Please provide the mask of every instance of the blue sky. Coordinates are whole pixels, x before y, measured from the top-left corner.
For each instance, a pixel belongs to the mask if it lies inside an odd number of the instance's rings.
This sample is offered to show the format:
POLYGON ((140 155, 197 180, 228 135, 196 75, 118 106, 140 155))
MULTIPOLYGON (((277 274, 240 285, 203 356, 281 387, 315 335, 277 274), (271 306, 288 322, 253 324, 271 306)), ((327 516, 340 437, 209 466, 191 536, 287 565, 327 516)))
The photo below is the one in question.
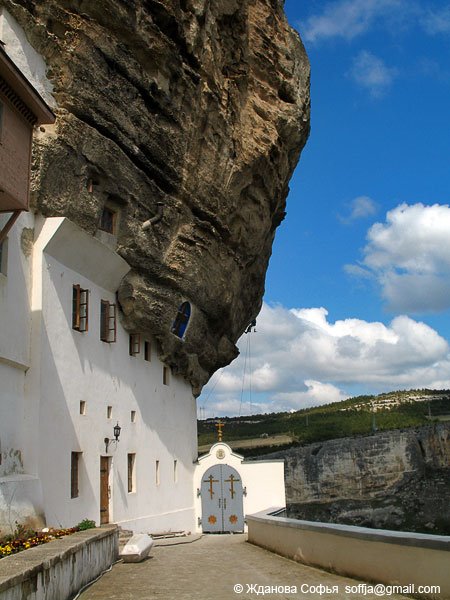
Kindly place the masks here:
POLYGON ((419 0, 286 0, 285 9, 290 23, 300 32, 311 62, 311 135, 290 185, 286 219, 278 229, 266 282, 265 302, 255 333, 240 339, 241 355, 233 364, 215 374, 198 401, 204 416, 299 409, 356 395, 416 387, 450 388, 449 324, 450 309, 450 63, 450 3, 419 0))

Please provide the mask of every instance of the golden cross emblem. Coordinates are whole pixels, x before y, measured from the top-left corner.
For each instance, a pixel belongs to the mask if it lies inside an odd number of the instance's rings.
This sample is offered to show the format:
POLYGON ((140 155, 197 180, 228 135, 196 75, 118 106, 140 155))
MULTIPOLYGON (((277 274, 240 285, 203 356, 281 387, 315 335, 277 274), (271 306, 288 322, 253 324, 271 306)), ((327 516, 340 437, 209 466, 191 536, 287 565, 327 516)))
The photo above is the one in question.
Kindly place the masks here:
POLYGON ((232 500, 233 499, 236 492, 234 488, 234 483, 236 483, 240 481, 239 479, 235 479, 233 474, 231 474, 229 479, 225 480, 225 483, 230 483, 230 488, 229 488, 232 500))
POLYGON ((219 420, 215 425, 218 431, 218 441, 221 442, 222 440, 222 430, 224 426, 224 423, 223 423, 219 420))
POLYGON ((220 481, 214 479, 212 473, 207 479, 203 480, 205 483, 209 483, 209 487, 210 499, 213 499, 214 492, 213 489, 213 483, 218 482, 220 481))

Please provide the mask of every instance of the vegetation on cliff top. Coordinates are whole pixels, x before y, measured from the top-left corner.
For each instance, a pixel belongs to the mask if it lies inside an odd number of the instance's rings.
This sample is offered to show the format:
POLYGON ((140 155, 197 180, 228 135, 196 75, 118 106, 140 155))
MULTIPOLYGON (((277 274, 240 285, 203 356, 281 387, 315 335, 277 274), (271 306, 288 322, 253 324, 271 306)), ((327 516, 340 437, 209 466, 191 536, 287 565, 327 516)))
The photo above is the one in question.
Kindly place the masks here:
MULTIPOLYGON (((375 431, 396 429, 420 426, 428 424, 434 420, 450 419, 450 390, 424 390, 397 391, 376 396, 360 396, 322 406, 308 408, 291 413, 277 413, 228 418, 220 418, 224 424, 223 435, 226 442, 248 439, 261 439, 261 436, 290 435, 294 442, 285 446, 301 445, 343 437, 371 434, 375 431)), ((211 444, 217 441, 216 419, 198 421, 199 445, 211 444)), ((256 442, 251 450, 241 450, 244 455, 258 455, 258 446, 256 442)), ((260 450, 265 454, 270 450, 265 439, 266 446, 260 450)), ((239 443, 234 443, 233 448, 239 448, 239 443)))

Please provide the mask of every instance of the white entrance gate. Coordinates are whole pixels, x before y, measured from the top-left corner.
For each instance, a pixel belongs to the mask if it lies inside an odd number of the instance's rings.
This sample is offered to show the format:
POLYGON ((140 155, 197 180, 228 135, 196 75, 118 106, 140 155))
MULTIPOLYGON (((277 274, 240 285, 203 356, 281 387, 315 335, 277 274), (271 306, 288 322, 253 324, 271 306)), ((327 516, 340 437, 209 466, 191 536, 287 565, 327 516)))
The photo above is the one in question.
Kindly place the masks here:
POLYGON ((202 526, 203 532, 218 533, 244 531, 243 490, 241 477, 234 468, 226 464, 219 464, 209 468, 202 477, 201 488, 202 516, 202 526))

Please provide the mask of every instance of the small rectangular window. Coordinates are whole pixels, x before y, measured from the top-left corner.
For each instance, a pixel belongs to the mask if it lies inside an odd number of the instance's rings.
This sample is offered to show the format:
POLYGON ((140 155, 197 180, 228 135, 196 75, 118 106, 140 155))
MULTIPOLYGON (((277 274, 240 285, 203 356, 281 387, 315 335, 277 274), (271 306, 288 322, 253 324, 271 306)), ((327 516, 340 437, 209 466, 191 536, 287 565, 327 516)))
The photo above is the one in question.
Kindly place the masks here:
POLYGON ((135 474, 135 457, 136 457, 135 453, 130 453, 126 456, 128 456, 128 491, 129 493, 134 492, 136 491, 135 474))
POLYGON ((100 325, 100 339, 105 342, 110 343, 116 342, 117 336, 117 331, 116 304, 110 302, 106 300, 101 300, 100 325))
POLYGON ((160 484, 160 461, 158 460, 156 460, 155 467, 155 481, 157 486, 161 485, 160 484))
POLYGON ((147 361, 151 361, 151 344, 149 341, 145 341, 144 344, 144 359, 147 361))
POLYGON ((108 207, 104 206, 103 208, 99 226, 99 229, 111 234, 115 234, 116 224, 116 212, 108 207))
POLYGON ((77 452, 72 452, 71 455, 71 498, 77 498, 79 495, 79 461, 81 453, 77 452))
POLYGON ((81 415, 85 415, 86 413, 86 401, 80 401, 80 413, 81 415))
POLYGON ((163 366, 163 384, 165 385, 169 385, 169 369, 167 366, 163 366))
POLYGON ((174 460, 173 465, 173 470, 174 482, 176 483, 178 479, 178 467, 177 460, 174 460))
POLYGON ((73 286, 72 320, 72 328, 80 332, 88 332, 88 321, 89 299, 89 290, 81 288, 78 284, 73 286))
POLYGON ((131 412, 130 418, 132 423, 135 423, 136 421, 136 412, 137 411, 133 410, 131 412))
POLYGON ((99 185, 99 181, 98 180, 93 178, 89 178, 87 181, 86 186, 88 193, 93 193, 95 189, 95 187, 99 185))
POLYGON ((0 243, 0 273, 6 276, 7 274, 7 264, 8 244, 8 240, 7 238, 1 242, 0 243))
POLYGON ((107 406, 107 418, 110 419, 112 418, 112 406, 107 406))
POLYGON ((130 334, 129 339, 129 352, 130 356, 135 356, 140 353, 141 347, 141 343, 140 334, 130 334))

